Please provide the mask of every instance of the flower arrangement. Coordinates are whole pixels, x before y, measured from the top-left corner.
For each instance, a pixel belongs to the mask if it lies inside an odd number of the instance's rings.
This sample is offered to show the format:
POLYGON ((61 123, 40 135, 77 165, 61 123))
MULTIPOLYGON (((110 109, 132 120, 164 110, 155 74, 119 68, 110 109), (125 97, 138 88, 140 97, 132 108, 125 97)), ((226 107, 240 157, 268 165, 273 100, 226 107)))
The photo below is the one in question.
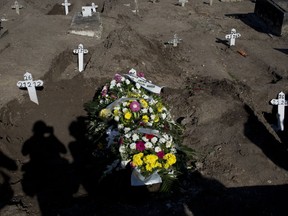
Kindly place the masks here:
POLYGON ((134 175, 131 175, 131 185, 147 185, 161 182, 164 176, 175 178, 179 170, 179 164, 183 158, 179 156, 181 152, 180 147, 181 135, 183 128, 174 121, 167 107, 160 96, 159 87, 146 80, 143 73, 137 73, 134 69, 130 69, 129 74, 123 76, 118 74, 97 93, 93 101, 86 104, 85 107, 89 115, 89 139, 97 146, 101 143, 101 152, 106 151, 104 155, 112 157, 103 174, 107 174, 115 170, 126 167, 132 168, 134 175))

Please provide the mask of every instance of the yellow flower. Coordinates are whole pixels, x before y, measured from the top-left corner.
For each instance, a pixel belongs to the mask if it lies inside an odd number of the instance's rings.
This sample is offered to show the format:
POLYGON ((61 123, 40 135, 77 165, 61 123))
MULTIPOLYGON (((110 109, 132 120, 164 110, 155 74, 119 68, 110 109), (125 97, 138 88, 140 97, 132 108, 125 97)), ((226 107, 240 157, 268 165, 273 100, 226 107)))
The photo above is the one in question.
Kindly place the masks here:
POLYGON ((159 102, 159 103, 156 104, 156 107, 158 112, 162 112, 164 107, 163 104, 159 102))
POLYGON ((149 121, 149 117, 147 115, 143 115, 145 116, 142 116, 142 120, 145 124, 146 123, 149 121))
POLYGON ((154 171, 152 170, 159 167, 160 168, 162 167, 161 163, 158 162, 158 156, 151 154, 146 156, 143 159, 143 160, 146 165, 145 167, 146 171, 150 171, 148 172, 154 171))
POLYGON ((159 122, 159 116, 157 115, 155 115, 154 121, 155 123, 159 122))
POLYGON ((103 119, 107 118, 111 115, 111 111, 108 109, 102 109, 99 114, 100 118, 104 118, 103 119))
POLYGON ((128 111, 128 112, 125 113, 124 118, 128 120, 132 117, 132 113, 128 111))
POLYGON ((147 108, 148 106, 148 104, 146 100, 142 99, 140 99, 140 103, 143 108, 147 108))
POLYGON ((114 113, 115 116, 118 116, 119 114, 119 110, 118 109, 114 109, 113 113, 114 113))
POLYGON ((164 155, 163 159, 166 160, 166 163, 164 166, 165 167, 165 165, 167 164, 170 166, 176 163, 176 156, 175 155, 171 153, 166 153, 168 154, 164 155))
POLYGON ((142 158, 144 154, 142 153, 137 153, 139 154, 135 154, 133 157, 132 164, 135 166, 139 166, 143 165, 143 163, 142 158))

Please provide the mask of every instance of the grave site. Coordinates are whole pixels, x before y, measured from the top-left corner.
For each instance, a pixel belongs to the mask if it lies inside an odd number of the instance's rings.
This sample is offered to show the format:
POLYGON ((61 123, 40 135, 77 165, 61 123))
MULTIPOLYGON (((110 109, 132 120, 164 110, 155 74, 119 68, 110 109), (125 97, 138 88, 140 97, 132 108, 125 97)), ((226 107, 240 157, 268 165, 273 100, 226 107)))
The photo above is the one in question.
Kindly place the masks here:
MULTIPOLYGON (((288 72, 287 0, 226 1, 192 0, 185 1, 171 0, 78 0, 22 0, 16 1, 0 0, 0 212, 0 216, 77 215, 178 215, 194 216, 213 215, 287 215, 288 177, 288 117, 287 112, 288 72), (146 184, 130 183, 137 163, 126 162, 127 166, 103 177, 105 169, 113 166, 100 159, 110 157, 106 152, 108 139, 102 139, 104 135, 92 131, 93 139, 89 139, 89 127, 103 123, 108 131, 110 122, 105 118, 115 114, 114 120, 121 122, 115 113, 116 107, 125 104, 130 106, 133 115, 124 115, 123 125, 131 118, 136 118, 139 106, 154 100, 165 104, 165 115, 161 114, 162 120, 169 116, 173 125, 183 128, 180 146, 187 150, 186 166, 168 190, 162 192, 158 186, 164 185, 156 174, 146 184), (108 94, 110 100, 118 103, 112 105, 113 113, 105 113, 111 103, 94 114, 96 121, 91 120, 91 110, 87 110, 87 104, 98 106, 108 94), (127 86, 135 85, 128 96, 115 98, 111 91, 120 85, 124 79, 127 86), (136 98, 144 92, 150 97, 136 98), (159 89, 157 93, 151 93, 150 89, 159 89)), ((156 139, 160 139, 159 131, 145 128, 138 128, 140 132, 156 139)), ((122 129, 118 126, 118 130, 108 132, 112 145, 122 129)), ((158 160, 166 160, 158 149, 158 160)), ((120 96, 127 93, 119 91, 120 96)), ((182 159, 177 156, 177 163, 182 159)))

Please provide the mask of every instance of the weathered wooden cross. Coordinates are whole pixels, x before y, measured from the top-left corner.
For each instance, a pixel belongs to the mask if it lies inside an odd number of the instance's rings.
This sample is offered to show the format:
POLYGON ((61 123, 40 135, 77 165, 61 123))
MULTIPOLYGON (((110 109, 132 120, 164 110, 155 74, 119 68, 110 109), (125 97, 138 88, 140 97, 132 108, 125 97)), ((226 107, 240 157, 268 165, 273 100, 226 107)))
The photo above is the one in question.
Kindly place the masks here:
POLYGON ((168 41, 168 44, 173 44, 173 47, 177 47, 178 46, 176 45, 182 41, 182 39, 178 38, 177 34, 174 34, 174 38, 172 40, 168 41))
POLYGON ((185 5, 185 3, 188 3, 188 0, 179 0, 179 6, 180 4, 183 8, 185 5))
POLYGON ((68 2, 68 0, 64 0, 64 3, 62 3, 62 7, 63 5, 65 9, 65 14, 66 16, 69 12, 69 8, 67 7, 71 6, 71 3, 68 2))
POLYGON ((15 9, 17 14, 19 15, 20 13, 20 9, 24 8, 23 7, 22 5, 19 5, 18 1, 16 1, 13 3, 15 4, 10 7, 13 9, 15 9))
POLYGON ((235 42, 236 38, 242 37, 241 36, 241 34, 240 33, 236 33, 236 29, 232 28, 234 29, 231 29, 231 33, 226 35, 225 38, 225 39, 229 40, 229 46, 235 46, 235 42))
POLYGON ((81 44, 79 44, 77 49, 75 49, 74 48, 73 53, 78 54, 78 64, 79 72, 82 72, 84 69, 83 58, 84 54, 88 53, 88 50, 83 48, 83 45, 81 44))
POLYGON ((285 110, 285 106, 288 106, 288 104, 286 100, 285 99, 285 94, 282 92, 281 91, 278 95, 278 99, 273 99, 270 101, 272 105, 277 105, 278 107, 277 117, 278 121, 278 130, 279 128, 282 132, 284 130, 284 126, 285 110))
POLYGON ((27 71, 24 75, 24 81, 19 81, 17 82, 17 86, 20 88, 27 88, 28 90, 29 97, 31 101, 36 102, 34 103, 39 104, 36 92, 36 87, 41 87, 43 86, 43 82, 44 81, 40 80, 33 81, 32 74, 28 72, 27 71))

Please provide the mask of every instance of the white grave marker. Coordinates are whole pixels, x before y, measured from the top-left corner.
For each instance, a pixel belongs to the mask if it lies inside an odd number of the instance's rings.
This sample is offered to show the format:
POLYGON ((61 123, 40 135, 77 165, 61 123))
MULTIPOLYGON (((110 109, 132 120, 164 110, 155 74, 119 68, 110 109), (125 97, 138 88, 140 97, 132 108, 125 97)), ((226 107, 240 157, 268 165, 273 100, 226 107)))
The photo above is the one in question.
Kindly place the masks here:
POLYGON ((98 12, 96 10, 98 7, 99 6, 94 4, 96 3, 92 3, 92 12, 94 13, 98 12))
POLYGON ((22 5, 19 5, 18 1, 16 1, 13 3, 15 4, 10 7, 13 9, 15 9, 17 14, 19 15, 20 13, 20 9, 24 8, 23 7, 22 5))
POLYGON ((270 101, 272 105, 277 105, 278 107, 278 111, 277 115, 278 121, 278 129, 281 129, 282 132, 284 129, 284 124, 285 110, 285 106, 287 106, 288 105, 286 100, 285 99, 285 94, 282 92, 281 91, 278 95, 278 99, 273 99, 270 101))
POLYGON ((36 102, 34 103, 39 104, 36 92, 36 87, 40 87, 43 86, 43 82, 44 81, 40 80, 33 81, 32 74, 28 72, 27 71, 24 75, 24 81, 19 81, 17 82, 17 86, 20 88, 27 88, 28 90, 29 97, 31 101, 36 102))
POLYGON ((135 5, 135 9, 131 11, 137 15, 139 14, 138 0, 134 0, 135 5))
POLYGON ((68 2, 68 0, 65 0, 63 4, 62 2, 62 6, 64 6, 65 10, 65 14, 66 16, 69 12, 69 8, 67 7, 71 6, 71 3, 68 2))
POLYGON ((80 44, 78 45, 78 49, 74 49, 73 52, 73 53, 78 54, 78 64, 79 72, 82 72, 84 70, 83 63, 83 58, 84 54, 88 53, 88 50, 83 48, 83 46, 84 45, 80 44))
POLYGON ((93 15, 93 13, 96 13, 96 8, 98 8, 98 5, 95 5, 95 3, 92 3, 92 6, 82 6, 82 16, 84 17, 88 17, 93 15))
POLYGON ((185 3, 188 3, 188 0, 179 0, 179 6, 180 4, 183 8, 185 5, 185 3))
POLYGON ((168 44, 173 44, 173 47, 177 47, 178 46, 176 45, 182 41, 182 39, 178 38, 177 34, 174 34, 174 36, 172 40, 168 41, 168 44))
POLYGON ((235 46, 235 42, 236 38, 242 37, 241 36, 241 34, 240 33, 236 33, 236 29, 232 28, 234 29, 231 29, 231 33, 226 35, 225 38, 225 39, 229 40, 229 46, 235 46))

